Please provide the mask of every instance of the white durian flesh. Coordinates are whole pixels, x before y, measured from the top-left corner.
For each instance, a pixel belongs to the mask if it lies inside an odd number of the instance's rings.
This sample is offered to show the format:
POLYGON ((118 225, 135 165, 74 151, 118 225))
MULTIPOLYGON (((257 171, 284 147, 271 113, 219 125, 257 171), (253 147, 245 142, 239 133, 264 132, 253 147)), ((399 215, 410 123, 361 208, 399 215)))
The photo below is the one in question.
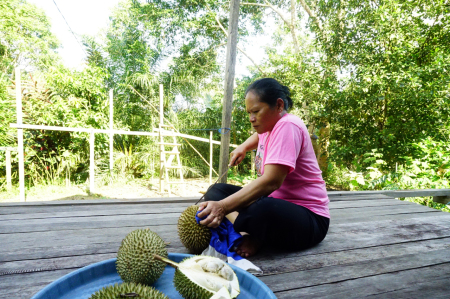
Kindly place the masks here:
POLYGON ((222 288, 209 299, 230 299, 232 298, 230 294, 226 288, 224 287, 222 288))
POLYGON ((198 286, 213 294, 214 295, 224 288, 228 292, 229 296, 228 298, 236 298, 240 292, 239 282, 236 275, 230 266, 218 258, 206 256, 196 256, 184 260, 178 264, 178 270, 191 281, 198 286))

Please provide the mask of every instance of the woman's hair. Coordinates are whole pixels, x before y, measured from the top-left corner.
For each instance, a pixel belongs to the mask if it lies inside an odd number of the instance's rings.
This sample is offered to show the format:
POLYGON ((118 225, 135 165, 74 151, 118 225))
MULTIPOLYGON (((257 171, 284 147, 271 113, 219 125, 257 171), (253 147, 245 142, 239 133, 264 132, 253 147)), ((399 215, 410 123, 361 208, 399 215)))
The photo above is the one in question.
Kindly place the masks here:
POLYGON ((280 97, 283 101, 285 110, 289 110, 293 105, 292 99, 290 97, 290 91, 288 87, 282 85, 276 80, 272 78, 264 78, 253 82, 247 89, 245 95, 250 91, 259 97, 260 101, 268 104, 272 108, 276 106, 277 100, 280 97))

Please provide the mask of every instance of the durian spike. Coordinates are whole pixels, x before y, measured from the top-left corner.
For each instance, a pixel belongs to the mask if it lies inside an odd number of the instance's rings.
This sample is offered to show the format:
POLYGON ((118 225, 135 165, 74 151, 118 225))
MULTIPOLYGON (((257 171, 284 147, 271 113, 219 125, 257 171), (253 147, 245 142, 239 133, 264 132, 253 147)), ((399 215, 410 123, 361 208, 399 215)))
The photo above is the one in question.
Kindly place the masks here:
POLYGON ((173 267, 176 269, 178 268, 179 264, 167 258, 160 256, 156 254, 154 254, 154 258, 164 262, 173 267))

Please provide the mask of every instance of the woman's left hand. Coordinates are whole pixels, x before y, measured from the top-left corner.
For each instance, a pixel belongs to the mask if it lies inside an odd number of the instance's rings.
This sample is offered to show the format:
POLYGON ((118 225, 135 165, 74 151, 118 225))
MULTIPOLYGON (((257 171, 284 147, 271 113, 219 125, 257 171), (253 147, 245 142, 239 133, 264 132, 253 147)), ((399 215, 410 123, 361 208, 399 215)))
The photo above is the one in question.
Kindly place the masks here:
POLYGON ((218 227, 226 215, 226 212, 223 205, 219 202, 213 201, 206 201, 208 202, 203 202, 199 204, 199 211, 202 211, 197 215, 201 218, 206 217, 204 220, 200 221, 200 224, 205 225, 205 226, 214 228, 218 227))

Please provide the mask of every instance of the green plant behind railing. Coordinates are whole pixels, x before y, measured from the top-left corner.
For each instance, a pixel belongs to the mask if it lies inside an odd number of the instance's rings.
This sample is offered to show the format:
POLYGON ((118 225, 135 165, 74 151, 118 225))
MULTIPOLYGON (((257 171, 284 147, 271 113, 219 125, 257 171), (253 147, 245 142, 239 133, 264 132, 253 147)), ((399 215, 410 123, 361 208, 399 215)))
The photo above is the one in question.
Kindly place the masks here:
MULTIPOLYGON (((411 189, 450 189, 450 142, 435 141, 431 138, 428 138, 412 145, 416 150, 413 157, 403 157, 405 163, 389 168, 383 159, 383 155, 376 150, 363 155, 360 163, 354 162, 352 170, 332 163, 331 162, 328 173, 327 183, 334 186, 339 186, 343 189, 348 190, 388 190, 411 189)), ((434 203, 431 198, 408 198, 408 200, 446 211, 450 211, 448 206, 440 204, 434 203)))

